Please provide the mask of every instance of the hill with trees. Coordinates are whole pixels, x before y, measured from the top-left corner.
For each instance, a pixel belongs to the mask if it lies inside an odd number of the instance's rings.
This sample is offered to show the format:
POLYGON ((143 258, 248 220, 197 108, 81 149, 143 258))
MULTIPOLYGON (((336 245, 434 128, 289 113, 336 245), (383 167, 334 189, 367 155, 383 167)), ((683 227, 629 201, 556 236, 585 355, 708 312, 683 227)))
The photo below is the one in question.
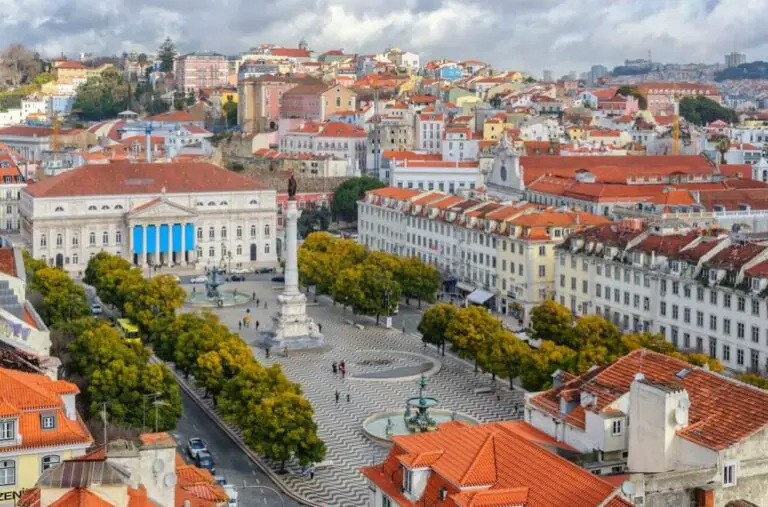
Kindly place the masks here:
POLYGON ((715 74, 715 81, 752 79, 768 79, 768 62, 762 61, 754 61, 720 71, 715 74))

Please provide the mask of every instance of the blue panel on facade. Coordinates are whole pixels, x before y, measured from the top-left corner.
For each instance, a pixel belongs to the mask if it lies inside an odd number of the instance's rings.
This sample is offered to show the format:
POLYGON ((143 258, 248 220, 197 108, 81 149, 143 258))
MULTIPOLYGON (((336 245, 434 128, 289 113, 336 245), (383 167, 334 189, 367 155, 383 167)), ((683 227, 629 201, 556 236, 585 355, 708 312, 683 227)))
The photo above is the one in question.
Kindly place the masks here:
POLYGON ((164 224, 160 226, 160 252, 165 253, 169 253, 169 239, 168 241, 169 233, 169 229, 167 225, 164 224))
POLYGON ((133 244, 134 246, 133 253, 137 254, 141 254, 143 250, 143 230, 142 226, 136 225, 133 229, 133 244))
POLYGON ((172 231, 173 241, 172 239, 173 252, 182 252, 182 225, 178 224, 174 224, 172 227, 172 231))
POLYGON ((195 229, 193 224, 186 224, 186 242, 185 249, 188 251, 194 251, 195 237, 195 229))
POLYGON ((153 225, 149 225, 147 228, 147 244, 146 253, 154 253, 157 251, 156 246, 156 227, 153 225))

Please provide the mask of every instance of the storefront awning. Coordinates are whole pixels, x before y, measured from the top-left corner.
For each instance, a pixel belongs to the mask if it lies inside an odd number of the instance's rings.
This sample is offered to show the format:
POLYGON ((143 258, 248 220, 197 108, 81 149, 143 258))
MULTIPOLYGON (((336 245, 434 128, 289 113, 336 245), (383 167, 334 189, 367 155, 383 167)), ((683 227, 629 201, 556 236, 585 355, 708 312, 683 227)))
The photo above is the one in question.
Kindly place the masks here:
POLYGON ((494 294, 481 289, 475 289, 467 298, 469 302, 474 304, 481 305, 485 304, 488 300, 495 296, 494 294))
POLYGON ((475 287, 469 284, 462 282, 457 282, 456 286, 461 290, 467 292, 473 292, 475 289, 475 287))

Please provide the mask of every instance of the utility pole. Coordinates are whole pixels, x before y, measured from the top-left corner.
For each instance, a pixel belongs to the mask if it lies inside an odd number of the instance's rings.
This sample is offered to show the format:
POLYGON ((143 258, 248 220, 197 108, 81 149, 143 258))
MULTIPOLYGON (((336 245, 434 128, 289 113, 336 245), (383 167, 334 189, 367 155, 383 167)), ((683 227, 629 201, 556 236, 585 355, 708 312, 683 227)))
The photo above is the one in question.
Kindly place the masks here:
POLYGON ((104 445, 106 446, 108 442, 107 437, 108 432, 107 423, 107 416, 106 409, 107 403, 105 402, 103 403, 102 404, 102 417, 104 425, 104 445))

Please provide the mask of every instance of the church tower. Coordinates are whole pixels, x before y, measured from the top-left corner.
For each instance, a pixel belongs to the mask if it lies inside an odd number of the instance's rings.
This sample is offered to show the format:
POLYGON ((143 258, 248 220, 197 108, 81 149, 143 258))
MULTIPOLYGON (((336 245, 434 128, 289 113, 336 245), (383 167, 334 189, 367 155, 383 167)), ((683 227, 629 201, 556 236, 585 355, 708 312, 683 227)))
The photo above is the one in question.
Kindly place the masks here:
POLYGON ((488 193, 493 196, 504 199, 517 200, 522 200, 525 192, 524 169, 521 165, 519 155, 508 138, 505 134, 500 140, 495 152, 492 168, 486 180, 486 188, 488 193))

